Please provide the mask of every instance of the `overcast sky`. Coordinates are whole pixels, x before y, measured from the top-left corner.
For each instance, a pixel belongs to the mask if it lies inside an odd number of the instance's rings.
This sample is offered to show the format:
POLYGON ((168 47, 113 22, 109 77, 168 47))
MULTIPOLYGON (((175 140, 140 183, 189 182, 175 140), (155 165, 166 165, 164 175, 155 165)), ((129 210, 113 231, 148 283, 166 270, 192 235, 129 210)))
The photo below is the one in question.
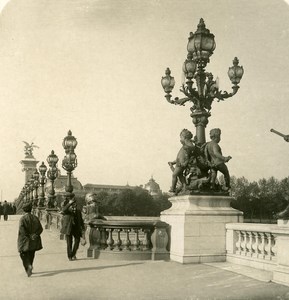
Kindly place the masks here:
POLYGON ((41 148, 34 150, 34 155, 40 162, 45 161, 53 148, 61 161, 64 155, 61 143, 70 128, 78 141, 76 152, 79 164, 73 175, 83 183, 126 185, 139 185, 147 183, 152 175, 164 191, 168 191, 171 180, 171 172, 167 163, 175 158, 180 147, 179 134, 184 127, 196 133, 190 115, 190 104, 182 107, 172 105, 166 102, 160 82, 166 68, 170 67, 177 83, 172 96, 182 96, 179 90, 182 80, 181 68, 187 54, 186 46, 190 30, 195 31, 201 17, 205 20, 206 25, 215 36, 216 48, 207 69, 220 79, 220 89, 231 92, 231 85, 226 73, 234 57, 238 57, 245 71, 238 94, 223 102, 214 102, 206 133, 218 126, 222 131, 221 146, 224 154, 234 157, 228 164, 231 175, 242 176, 252 180, 274 176, 280 179, 289 176, 289 144, 270 132, 271 127, 289 135, 289 54, 289 5, 280 0, 149 0, 120 1, 116 0, 10 0, 0 14, 0 136, 2 144, 0 151, 1 170, 0 175, 0 188, 3 194, 3 200, 14 201, 25 182, 20 162, 24 157, 24 141, 33 142, 41 148))

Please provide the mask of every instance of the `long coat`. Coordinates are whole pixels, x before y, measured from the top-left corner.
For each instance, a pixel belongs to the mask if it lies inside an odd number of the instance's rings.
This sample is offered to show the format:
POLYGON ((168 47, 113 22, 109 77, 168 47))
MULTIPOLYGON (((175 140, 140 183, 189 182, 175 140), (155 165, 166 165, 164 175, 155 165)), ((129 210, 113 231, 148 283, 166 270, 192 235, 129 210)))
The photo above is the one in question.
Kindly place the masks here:
POLYGON ((3 215, 8 215, 9 213, 9 207, 8 203, 4 202, 3 207, 3 215))
POLYGON ((81 212, 79 209, 72 209, 71 205, 72 204, 68 203, 63 207, 62 212, 63 216, 61 222, 61 228, 60 232, 63 234, 68 235, 73 235, 77 237, 81 237, 84 230, 84 223, 81 212))
POLYGON ((21 217, 19 222, 18 241, 18 251, 20 252, 41 250, 42 248, 42 243, 41 238, 40 236, 43 230, 42 226, 38 218, 30 213, 27 213, 21 217))

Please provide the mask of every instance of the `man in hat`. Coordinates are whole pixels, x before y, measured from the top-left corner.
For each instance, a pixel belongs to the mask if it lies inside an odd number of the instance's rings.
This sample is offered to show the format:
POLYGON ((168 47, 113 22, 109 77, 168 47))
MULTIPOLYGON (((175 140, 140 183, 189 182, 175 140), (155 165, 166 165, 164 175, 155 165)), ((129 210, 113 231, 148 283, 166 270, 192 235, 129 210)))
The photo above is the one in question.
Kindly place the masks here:
POLYGON ((62 219, 62 226, 60 232, 65 235, 67 246, 67 256, 70 261, 76 260, 76 254, 79 247, 80 241, 81 238, 85 229, 84 227, 84 223, 81 212, 77 207, 76 200, 73 195, 73 198, 67 197, 63 204, 62 211, 63 216, 62 219))
POLYGON ((18 249, 23 265, 28 277, 32 276, 33 263, 35 255, 35 252, 42 249, 42 242, 40 236, 43 230, 42 226, 37 216, 31 214, 32 208, 32 203, 28 203, 23 206, 23 210, 25 214, 21 217, 19 221, 18 242, 18 249))

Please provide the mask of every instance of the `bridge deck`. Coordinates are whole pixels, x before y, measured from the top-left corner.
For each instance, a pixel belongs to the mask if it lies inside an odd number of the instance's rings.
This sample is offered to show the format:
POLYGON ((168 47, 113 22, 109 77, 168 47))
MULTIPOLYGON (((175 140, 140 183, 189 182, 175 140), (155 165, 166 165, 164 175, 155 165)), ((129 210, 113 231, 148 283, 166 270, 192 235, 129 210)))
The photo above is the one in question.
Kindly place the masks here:
POLYGON ((65 242, 60 240, 54 232, 44 230, 42 237, 44 249, 36 253, 33 274, 30 278, 26 276, 16 246, 19 216, 10 216, 8 221, 4 222, 2 217, 0 223, 0 281, 1 285, 0 294, 0 299, 10 300, 21 299, 61 300, 116 299, 207 299, 263 299, 289 299, 289 287, 270 282, 266 273, 243 267, 231 265, 227 263, 182 265, 174 262, 154 261, 102 261, 86 258, 86 249, 80 245, 77 261, 68 261, 65 252, 65 242))

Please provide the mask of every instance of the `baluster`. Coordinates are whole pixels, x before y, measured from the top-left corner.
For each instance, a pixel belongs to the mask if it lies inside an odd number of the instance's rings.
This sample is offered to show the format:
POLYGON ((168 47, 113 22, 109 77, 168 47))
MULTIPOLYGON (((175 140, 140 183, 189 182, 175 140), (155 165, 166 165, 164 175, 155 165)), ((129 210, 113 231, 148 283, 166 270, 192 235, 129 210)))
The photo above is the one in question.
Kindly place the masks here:
POLYGON ((258 255, 258 249, 259 237, 258 232, 252 232, 253 238, 252 249, 253 253, 252 254, 253 257, 257 257, 258 255))
POLYGON ((259 233, 261 237, 261 244, 259 244, 258 249, 259 251, 258 258, 264 259, 265 257, 265 236, 263 232, 261 233, 259 233))
POLYGON ((150 249, 150 239, 149 237, 150 229, 144 229, 142 230, 144 233, 143 247, 143 251, 151 250, 150 249))
POLYGON ((271 240, 272 242, 271 235, 270 233, 265 233, 265 237, 266 241, 265 248, 266 254, 265 259, 270 260, 271 260, 271 256, 272 252, 271 250, 272 246, 271 240))
POLYGON ((249 256, 253 255, 252 254, 252 232, 250 231, 248 232, 247 230, 246 235, 246 254, 244 255, 249 256))
POLYGON ((126 234, 126 239, 123 244, 124 247, 123 250, 130 251, 131 251, 130 245, 131 247, 131 242, 129 236, 129 232, 130 234, 131 229, 125 229, 124 231, 126 234))
POLYGON ((242 255, 246 255, 246 250, 247 240, 247 236, 245 231, 242 231, 241 234, 242 234, 241 247, 241 255, 244 254, 242 255))
POLYGON ((247 242, 247 247, 246 245, 247 252, 247 256, 253 257, 252 256, 252 242, 253 244, 252 239, 252 232, 250 231, 251 232, 247 232, 247 237, 248 235, 247 242))
POLYGON ((116 248, 115 246, 114 250, 122 251, 120 250, 122 250, 121 248, 122 242, 120 236, 120 231, 121 233, 122 229, 116 229, 117 233, 117 239, 115 243, 116 248))
POLYGON ((101 228, 100 230, 101 236, 100 245, 101 243, 101 249, 106 249, 107 247, 107 236, 106 232, 107 233, 105 228, 101 228))
POLYGON ((240 255, 241 255, 241 248, 242 236, 241 231, 236 231, 238 237, 237 241, 235 245, 236 245, 236 253, 240 255))
POLYGON ((277 237, 272 234, 272 248, 271 246, 272 254, 272 260, 275 260, 277 256, 277 252, 276 239, 277 237))
POLYGON ((139 229, 135 228, 136 229, 133 229, 135 233, 135 241, 133 245, 133 250, 138 251, 136 250, 140 250, 140 246, 139 233, 139 229))
POLYGON ((109 249, 112 250, 113 250, 114 246, 112 245, 114 245, 114 241, 112 235, 113 229, 111 228, 109 229, 108 230, 108 237, 107 244, 109 249))

